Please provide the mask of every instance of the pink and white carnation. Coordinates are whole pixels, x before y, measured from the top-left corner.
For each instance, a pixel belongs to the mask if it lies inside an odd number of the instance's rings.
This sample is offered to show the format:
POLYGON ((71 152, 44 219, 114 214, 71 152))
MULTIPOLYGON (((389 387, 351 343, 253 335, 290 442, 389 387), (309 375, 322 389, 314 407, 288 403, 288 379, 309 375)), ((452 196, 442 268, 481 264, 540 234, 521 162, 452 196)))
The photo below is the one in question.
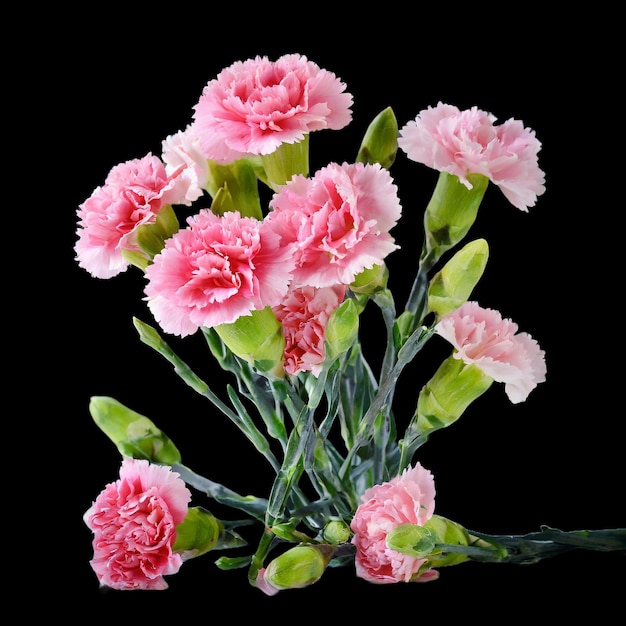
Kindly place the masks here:
POLYGON ((435 332, 451 343, 455 347, 454 357, 468 364, 474 364, 494 380, 505 384, 505 392, 512 403, 523 402, 538 384, 545 381, 546 373, 545 353, 528 333, 519 333, 517 324, 508 319, 503 319, 498 311, 482 308, 475 302, 469 301, 438 322, 435 327, 435 332))
POLYGON ((321 372, 325 358, 325 332, 328 321, 333 311, 342 303, 347 289, 346 285, 337 285, 329 287, 319 288, 308 286, 302 286, 291 289, 283 301, 272 309, 282 325, 286 343, 284 351, 284 368, 287 373, 293 375, 308 371, 317 377, 321 372))
POLYGON ((219 216, 204 208, 196 215, 187 219, 188 226, 174 234, 146 270, 145 275, 148 281, 145 291, 148 307, 164 331, 176 335, 184 336, 195 333, 199 327, 210 327, 233 322, 241 316, 248 315, 253 311, 277 305, 282 301, 290 285, 294 263, 292 245, 282 245, 280 237, 268 222, 242 216, 237 212, 228 212, 219 216))
POLYGON ((349 163, 331 163, 316 172, 313 178, 296 175, 274 195, 269 205, 272 209, 267 219, 278 223, 277 228, 285 240, 296 243, 296 267, 293 278, 296 283, 320 287, 352 283, 359 273, 376 265, 381 265, 386 257, 398 247, 389 232, 396 224, 401 214, 401 206, 396 187, 389 172, 378 164, 349 163))
POLYGON ((209 165, 207 160, 201 153, 199 149, 199 141, 191 124, 183 130, 168 136, 162 143, 162 158, 168 175, 177 175, 180 180, 181 186, 185 185, 184 192, 179 203, 188 206, 202 196, 209 177, 209 165))
POLYGON ((124 458, 119 473, 119 480, 106 486, 84 515, 84 521, 94 534, 93 543, 94 556, 90 563, 101 585, 120 590, 162 590, 169 587, 163 576, 177 573, 183 562, 180 554, 173 552, 173 546, 177 536, 176 526, 186 518, 191 495, 184 482, 170 467, 151 464, 145 460, 124 458))
POLYGON ((332 73, 323 69, 300 54, 285 54, 273 62, 265 56, 236 62, 224 69, 204 87, 202 94, 194 109, 194 125, 200 141, 200 148, 205 157, 223 164, 249 155, 265 155, 273 152, 283 143, 298 143, 310 132, 326 129, 340 130, 351 121, 352 94, 345 93, 345 85, 332 73))
POLYGON ((77 231, 78 240, 75 246, 76 260, 81 267, 97 278, 110 278, 126 270, 129 264, 122 254, 124 250, 137 251, 136 232, 140 226, 154 223, 159 212, 164 206, 179 203, 185 195, 185 183, 174 173, 169 175, 159 157, 149 154, 140 159, 134 159, 114 166, 109 173, 103 186, 96 188, 90 197, 81 204, 77 213, 79 219, 77 231))
POLYGON ((437 570, 427 569, 420 574, 419 570, 427 562, 427 558, 418 558, 401 553, 389 548, 386 541, 389 533, 402 524, 414 524, 422 526, 434 515, 435 493, 434 479, 431 472, 425 469, 419 462, 414 467, 405 469, 402 473, 389 481, 366 489, 361 498, 361 502, 351 522, 351 529, 354 534, 351 541, 356 547, 355 563, 357 576, 373 583, 384 584, 400 582, 424 582, 436 579, 438 574, 437 570))
POLYGON ((498 186, 509 201, 517 208, 525 212, 536 203, 537 197, 545 192, 545 175, 538 165, 538 153, 542 147, 532 130, 524 127, 522 122, 512 119, 495 126, 496 117, 475 107, 462 111, 455 106, 441 103, 423 110, 400 130, 398 144, 410 159, 442 172, 446 172, 457 176, 468 189, 472 188, 467 174, 482 174, 498 186))

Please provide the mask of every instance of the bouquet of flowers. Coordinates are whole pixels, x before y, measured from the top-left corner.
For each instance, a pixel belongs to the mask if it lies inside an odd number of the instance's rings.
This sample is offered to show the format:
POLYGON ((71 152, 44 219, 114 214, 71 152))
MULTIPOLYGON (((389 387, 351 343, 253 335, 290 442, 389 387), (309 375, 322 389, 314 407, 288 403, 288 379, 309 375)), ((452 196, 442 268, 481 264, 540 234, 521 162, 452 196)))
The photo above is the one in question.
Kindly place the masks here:
POLYGON ((546 526, 524 535, 489 535, 435 513, 435 477, 418 459, 418 451, 436 431, 452 426, 493 383, 502 383, 511 403, 521 403, 546 379, 545 353, 534 338, 496 310, 484 308, 471 296, 490 258, 486 239, 467 240, 489 182, 495 184, 517 210, 528 212, 545 190, 536 134, 516 118, 497 125, 495 116, 476 107, 466 110, 439 102, 400 127, 391 107, 380 112, 370 124, 352 162, 332 162, 312 173, 308 170, 311 132, 342 129, 351 122, 353 99, 337 76, 297 53, 276 58, 258 57, 233 63, 205 85, 186 128, 163 139, 161 156, 149 154, 117 165, 77 210, 76 263, 94 277, 105 280, 134 267, 145 274, 144 298, 156 324, 133 319, 139 338, 173 366, 175 374, 237 427, 275 476, 267 494, 242 494, 187 467, 175 442, 148 417, 108 396, 92 396, 89 407, 92 418, 122 456, 119 478, 107 485, 83 516, 94 537, 92 567, 100 584, 115 589, 167 589, 166 576, 177 573, 186 560, 211 554, 218 569, 246 569, 248 582, 267 595, 314 584, 329 567, 354 567, 356 576, 376 584, 433 581, 444 568, 470 561, 530 563, 573 550, 626 551, 626 528, 566 531, 546 526), (398 247, 392 233, 402 218, 402 207, 391 171, 397 156, 439 172, 426 209, 409 297, 400 311, 389 288, 387 259, 398 247), (408 415, 398 411, 393 398, 401 376, 430 340, 449 345, 449 355, 434 368, 408 415), (196 334, 232 383, 218 392, 173 350, 167 336, 183 339, 196 334), (361 340, 367 331, 386 337, 384 353, 377 368, 369 362, 361 340), (380 329, 362 329, 365 310, 379 310, 380 329), (234 513, 228 519, 214 515, 213 502, 234 513))

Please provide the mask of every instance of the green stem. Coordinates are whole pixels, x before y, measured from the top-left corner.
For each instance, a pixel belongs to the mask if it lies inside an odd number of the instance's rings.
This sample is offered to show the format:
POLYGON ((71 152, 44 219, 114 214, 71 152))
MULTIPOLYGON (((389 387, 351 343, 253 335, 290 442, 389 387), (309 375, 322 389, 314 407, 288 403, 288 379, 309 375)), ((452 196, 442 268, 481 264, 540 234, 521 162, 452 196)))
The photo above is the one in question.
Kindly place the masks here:
POLYGON ((493 562, 527 564, 535 563, 540 560, 577 549, 606 552, 621 552, 626 554, 626 528, 594 530, 563 531, 546 526, 542 526, 541 531, 520 535, 491 535, 469 531, 470 537, 474 538, 474 543, 467 547, 460 546, 461 550, 454 549, 450 551, 462 551, 470 556, 471 560, 485 562, 493 562))

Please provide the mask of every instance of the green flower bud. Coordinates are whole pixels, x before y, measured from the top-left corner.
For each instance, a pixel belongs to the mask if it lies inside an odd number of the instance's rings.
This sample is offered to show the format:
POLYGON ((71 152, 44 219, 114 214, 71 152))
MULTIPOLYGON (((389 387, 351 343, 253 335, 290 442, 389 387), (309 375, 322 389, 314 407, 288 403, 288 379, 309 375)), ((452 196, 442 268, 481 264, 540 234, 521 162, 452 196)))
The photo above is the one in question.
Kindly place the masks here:
POLYGON ((331 519, 326 524, 323 530, 323 540, 332 545, 338 545, 349 541, 351 534, 350 526, 344 521, 340 519, 331 519))
POLYGON ((224 343, 234 354, 247 361, 263 374, 276 378, 284 378, 283 362, 285 342, 282 326, 269 306, 261 310, 253 311, 248 315, 239 317, 235 322, 216 326, 215 330, 224 343))
POLYGON ((359 318, 356 304, 352 299, 348 298, 332 312, 328 321, 325 331, 326 351, 327 359, 332 359, 342 354, 351 348, 357 340, 359 325, 359 318))
POLYGON ((291 548, 270 562, 264 573, 264 579, 273 587, 279 590, 301 588, 311 585, 319 580, 324 572, 334 552, 334 547, 324 544, 319 545, 302 545, 291 548))
POLYGON ((174 551, 180 553, 184 560, 199 556, 206 553, 215 548, 221 535, 224 531, 224 527, 221 521, 216 518, 208 511, 200 507, 191 507, 182 523, 176 527, 177 536, 173 548, 174 551))
POLYGON ((148 460, 153 463, 171 465, 181 461, 181 455, 171 440, 146 417, 128 408, 113 398, 102 396, 93 396, 90 401, 89 410, 96 424, 113 442, 123 456, 148 460))
POLYGON ((465 364, 461 359, 457 359, 451 354, 441 365, 433 377, 428 381, 419 394, 416 414, 417 418, 416 427, 420 434, 448 426, 457 420, 471 403, 484 393, 493 384, 493 378, 485 375, 479 367, 473 364, 465 364))
POLYGON ((356 161, 370 164, 377 163, 388 169, 394 163, 398 147, 398 124, 394 113, 390 106, 388 107, 378 114, 370 124, 363 139, 357 156, 356 161))
POLYGON ((456 175, 441 172, 433 194, 424 214, 425 240, 421 258, 422 267, 427 271, 447 251, 463 239, 476 219, 478 209, 488 185, 489 180, 486 176, 478 174, 468 174, 467 178, 474 187, 469 190, 456 175))
POLYGON ((293 144, 287 143, 282 143, 274 152, 260 157, 265 172, 267 184, 276 192, 295 175, 309 176, 309 135, 307 134, 302 141, 293 144))
POLYGON ((456 253, 433 278, 430 283, 428 291, 428 309, 441 317, 449 314, 466 302, 483 273, 488 259, 489 250, 487 241, 483 239, 478 239, 469 243, 456 253))
POLYGON ((209 160, 209 178, 206 187, 213 199, 211 209, 215 214, 222 215, 227 211, 238 210, 243 217, 253 217, 257 219, 263 219, 258 188, 258 182, 253 163, 247 159, 240 159, 226 165, 222 165, 209 160))

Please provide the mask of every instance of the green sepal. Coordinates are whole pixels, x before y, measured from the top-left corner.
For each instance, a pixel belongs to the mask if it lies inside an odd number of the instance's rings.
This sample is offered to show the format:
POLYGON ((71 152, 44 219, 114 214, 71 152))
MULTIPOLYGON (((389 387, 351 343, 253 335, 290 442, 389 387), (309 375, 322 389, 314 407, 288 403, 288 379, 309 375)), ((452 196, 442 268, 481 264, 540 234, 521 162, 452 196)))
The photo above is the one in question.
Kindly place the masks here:
POLYGON ((250 315, 241 316, 232 323, 221 324, 213 328, 225 344, 232 352, 252 365, 261 373, 272 378, 284 378, 284 369, 283 364, 285 341, 282 326, 269 306, 261 310, 252 311, 250 315))
POLYGON ((123 456, 139 459, 145 459, 157 464, 170 465, 181 461, 181 455, 171 439, 148 418, 130 409, 115 399, 107 396, 95 396, 90 399, 89 409, 95 423, 113 442, 123 456))
POLYGON ((454 355, 450 355, 440 366, 435 374, 421 390, 418 399, 416 415, 417 419, 416 425, 418 433, 423 434, 432 430, 448 426, 457 420, 464 412, 470 404, 489 389, 494 379, 485 374, 477 365, 464 363, 461 359, 457 359, 454 355))
POLYGON ((257 176, 253 163, 247 159, 240 159, 226 165, 222 165, 210 160, 208 161, 209 169, 209 179, 206 186, 207 190, 213 199, 211 210, 221 216, 224 212, 236 210, 244 217, 253 217, 257 219, 263 219, 260 201, 257 176))
POLYGON ((479 174, 468 174, 467 178, 472 185, 472 189, 468 189, 457 176, 446 172, 440 172, 437 184, 424 214, 425 239, 420 261, 423 269, 427 270, 447 251, 463 239, 475 221, 479 207, 488 186, 489 180, 486 176, 479 174))
POLYGON ((306 134, 301 141, 294 143, 283 143, 273 152, 269 154, 259 156, 264 169, 268 185, 275 191, 279 191, 282 186, 291 180, 294 175, 301 175, 305 177, 309 175, 309 134, 306 134))
POLYGON ((391 107, 387 107, 376 116, 369 126, 365 134, 357 155, 356 161, 369 164, 378 163, 383 167, 388 169, 394 163, 398 148, 398 126, 396 117, 391 107))
POLYGON ((426 558, 435 550, 436 534, 427 527, 409 523, 397 525, 392 531, 387 534, 386 540, 387 546, 391 549, 409 556, 420 559, 426 558))
POLYGON ((165 240, 168 239, 179 230, 179 223, 173 207, 169 204, 160 209, 153 224, 146 224, 138 227, 136 235, 137 243, 143 252, 151 259, 163 249, 165 240))
POLYGON ((388 267, 384 263, 381 265, 375 265, 371 268, 364 270, 358 274, 350 285, 351 291, 357 294, 365 295, 369 296, 386 289, 388 281, 389 273, 388 267))
POLYGON ((466 553, 457 552, 458 546, 468 546, 470 543, 470 537, 466 529, 459 524, 439 515, 434 515, 423 525, 435 534, 436 538, 436 549, 429 555, 428 560, 429 567, 435 568, 456 565, 466 561, 470 558, 466 553))

